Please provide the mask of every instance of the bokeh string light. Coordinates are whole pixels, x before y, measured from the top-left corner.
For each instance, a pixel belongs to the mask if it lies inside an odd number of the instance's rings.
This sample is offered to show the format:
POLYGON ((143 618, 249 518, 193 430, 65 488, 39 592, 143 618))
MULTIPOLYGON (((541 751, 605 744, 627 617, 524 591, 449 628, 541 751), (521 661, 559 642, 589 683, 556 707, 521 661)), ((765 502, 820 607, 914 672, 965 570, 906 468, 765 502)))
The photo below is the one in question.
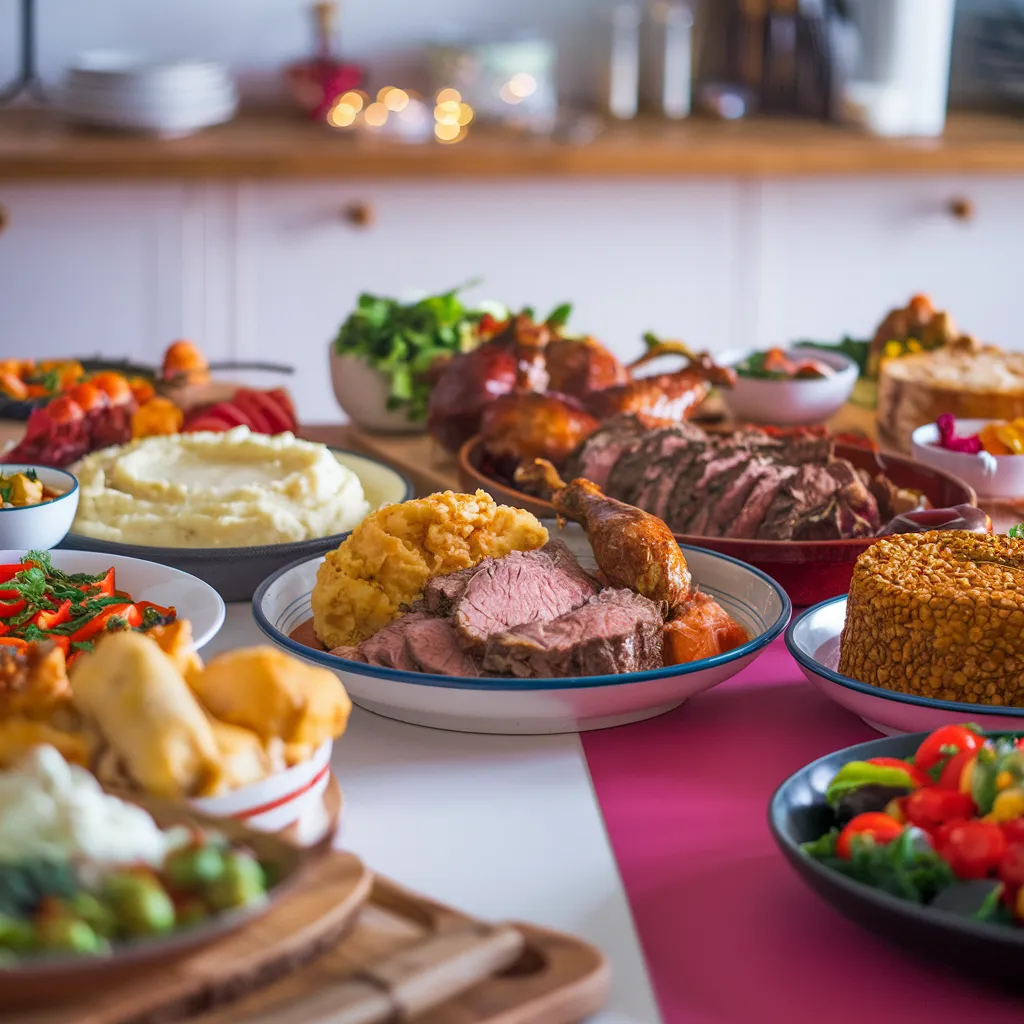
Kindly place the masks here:
MULTIPOLYGON (((422 117, 429 118, 428 107, 424 108, 422 98, 419 93, 393 86, 385 86, 378 90, 374 101, 363 91, 350 91, 339 97, 330 108, 326 120, 331 127, 339 129, 362 127, 376 131, 388 125, 389 119, 393 114, 407 126, 422 117)), ((433 112, 433 136, 439 143, 450 144, 461 141, 468 133, 468 127, 475 117, 473 109, 455 88, 443 88, 436 94, 433 112)), ((535 80, 528 76, 517 76, 507 84, 510 88, 515 80, 515 86, 525 97, 536 88, 535 80), (526 83, 516 79, 530 79, 526 83)))

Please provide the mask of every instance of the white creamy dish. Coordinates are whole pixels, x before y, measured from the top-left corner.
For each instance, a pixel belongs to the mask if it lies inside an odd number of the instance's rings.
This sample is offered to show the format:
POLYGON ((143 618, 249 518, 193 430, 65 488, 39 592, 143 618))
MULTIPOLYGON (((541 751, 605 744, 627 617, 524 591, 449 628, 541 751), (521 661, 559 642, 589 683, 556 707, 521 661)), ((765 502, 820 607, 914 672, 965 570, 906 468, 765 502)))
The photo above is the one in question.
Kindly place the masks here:
POLYGON ((50 746, 40 746, 33 749, 17 769, 0 774, 0 860, 17 862, 32 859, 58 861, 80 858, 97 865, 143 863, 159 867, 174 844, 173 834, 162 831, 150 815, 141 808, 104 793, 96 779, 84 769, 67 763, 56 749, 50 746))
POLYGON ((252 433, 244 426, 221 433, 193 433, 150 437, 88 455, 76 470, 82 494, 72 532, 111 542, 168 547, 248 547, 302 541, 344 532, 354 527, 370 511, 358 476, 340 464, 327 447, 283 434, 272 436, 252 433))

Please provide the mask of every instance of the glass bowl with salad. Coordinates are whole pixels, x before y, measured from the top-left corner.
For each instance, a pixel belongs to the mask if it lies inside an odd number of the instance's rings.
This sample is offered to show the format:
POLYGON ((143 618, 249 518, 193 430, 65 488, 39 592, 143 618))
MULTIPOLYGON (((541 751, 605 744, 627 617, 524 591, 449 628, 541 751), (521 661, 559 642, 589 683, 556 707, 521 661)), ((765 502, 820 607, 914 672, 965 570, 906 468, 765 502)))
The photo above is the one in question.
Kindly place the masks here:
POLYGON ((357 427, 388 433, 416 433, 426 431, 426 412, 434 375, 439 365, 456 354, 474 349, 493 327, 502 323, 509 314, 499 303, 482 303, 473 309, 462 303, 461 288, 409 301, 363 293, 359 298, 355 310, 346 318, 330 348, 330 363, 333 389, 339 405, 357 427))
POLYGON ((764 425, 793 426, 823 423, 836 414, 849 399, 858 377, 858 369, 854 361, 841 353, 794 349, 771 348, 724 360, 735 370, 737 379, 732 387, 723 392, 723 398, 732 417, 739 422, 764 425))
POLYGON ((934 957, 974 975, 1018 983, 1024 945, 1024 739, 1019 733, 989 732, 967 723, 945 725, 929 733, 901 735, 864 743, 830 754, 800 769, 778 788, 769 805, 769 827, 782 853, 812 889, 848 917, 885 938, 934 957))
POLYGON ((69 532, 77 511, 79 496, 79 487, 76 477, 64 470, 25 464, 0 464, 0 549, 25 550, 37 549, 44 550, 54 547, 62 541, 69 532))

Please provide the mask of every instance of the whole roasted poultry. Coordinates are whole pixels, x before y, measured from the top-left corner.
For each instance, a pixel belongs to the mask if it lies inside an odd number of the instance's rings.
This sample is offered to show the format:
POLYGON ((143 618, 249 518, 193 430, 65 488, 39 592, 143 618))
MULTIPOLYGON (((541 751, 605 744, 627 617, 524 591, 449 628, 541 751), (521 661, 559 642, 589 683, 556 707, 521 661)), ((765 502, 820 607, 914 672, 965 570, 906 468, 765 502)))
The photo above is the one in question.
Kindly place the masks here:
POLYGON ((666 421, 681 422, 689 418, 715 385, 728 386, 735 380, 732 371, 715 365, 706 354, 695 355, 679 342, 661 342, 647 335, 647 352, 627 367, 592 337, 565 337, 559 324, 536 322, 528 313, 513 317, 476 350, 455 356, 437 370, 428 410, 428 428, 432 436, 453 452, 474 434, 481 433, 487 455, 497 470, 510 478, 518 464, 540 457, 559 464, 607 418, 625 412, 644 414, 666 421), (640 367, 664 355, 684 356, 687 364, 677 372, 642 377, 633 375, 640 367))

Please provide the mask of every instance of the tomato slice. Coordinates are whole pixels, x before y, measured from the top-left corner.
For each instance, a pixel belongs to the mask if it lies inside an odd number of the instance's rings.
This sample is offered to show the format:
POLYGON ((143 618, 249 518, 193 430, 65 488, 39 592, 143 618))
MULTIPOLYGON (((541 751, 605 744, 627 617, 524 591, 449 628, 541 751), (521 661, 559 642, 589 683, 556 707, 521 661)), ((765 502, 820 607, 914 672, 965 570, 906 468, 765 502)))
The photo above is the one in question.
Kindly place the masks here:
POLYGON ((842 829, 837 840, 836 855, 846 860, 852 858, 852 840, 855 835, 869 836, 878 844, 886 844, 898 838, 903 830, 903 825, 888 815, 881 812, 867 812, 856 816, 842 829))
POLYGON ((916 766, 900 759, 887 757, 876 757, 870 759, 865 763, 898 769, 905 771, 917 788, 933 785, 933 780, 927 773, 916 766))
POLYGON ((32 621, 40 630, 50 631, 68 621, 70 617, 71 601, 67 598, 54 610, 42 610, 36 613, 32 621))
POLYGON ((964 750, 975 751, 984 744, 984 737, 964 726, 948 725, 940 728, 932 733, 922 742, 914 756, 914 764, 925 772, 941 763, 950 756, 964 750))
POLYGON ((903 805, 904 814, 911 823, 926 830, 932 830, 951 822, 964 821, 974 816, 975 806, 970 796, 953 790, 933 786, 916 790, 907 796, 903 805))
POLYGON ((938 846, 938 851, 951 867, 958 878, 969 880, 984 878, 997 869, 1007 851, 1006 837, 998 824, 977 820, 957 823, 944 832, 938 846))

